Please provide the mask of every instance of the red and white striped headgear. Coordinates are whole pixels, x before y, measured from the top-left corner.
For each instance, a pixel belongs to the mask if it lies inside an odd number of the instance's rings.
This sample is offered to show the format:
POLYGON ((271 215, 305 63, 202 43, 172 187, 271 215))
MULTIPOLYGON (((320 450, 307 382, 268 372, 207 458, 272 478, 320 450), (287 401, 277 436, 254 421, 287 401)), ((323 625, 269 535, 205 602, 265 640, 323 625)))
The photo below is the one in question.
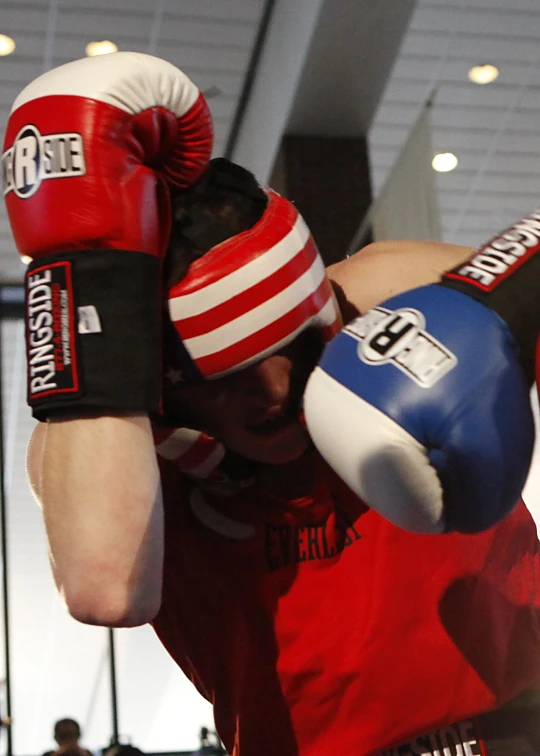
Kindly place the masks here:
POLYGON ((184 364, 183 379, 189 381, 195 376, 205 379, 215 379, 246 367, 282 348, 308 327, 317 327, 325 341, 331 340, 341 326, 341 319, 324 265, 308 227, 293 204, 272 191, 268 191, 268 205, 261 219, 251 228, 217 245, 191 264, 186 276, 170 289, 168 299, 169 315, 194 371, 184 364))
MULTIPOLYGON (((250 229, 216 245, 191 264, 186 276, 169 290, 168 300, 172 337, 165 347, 166 379, 177 386, 196 380, 215 379, 246 367, 282 348, 308 327, 318 328, 324 341, 329 341, 341 328, 341 318, 324 265, 307 225, 291 202, 268 190, 268 205, 260 221, 250 229)), ((218 466, 225 454, 222 444, 203 433, 187 428, 154 428, 157 454, 171 461, 183 471, 196 477, 213 478, 220 475, 218 466)))

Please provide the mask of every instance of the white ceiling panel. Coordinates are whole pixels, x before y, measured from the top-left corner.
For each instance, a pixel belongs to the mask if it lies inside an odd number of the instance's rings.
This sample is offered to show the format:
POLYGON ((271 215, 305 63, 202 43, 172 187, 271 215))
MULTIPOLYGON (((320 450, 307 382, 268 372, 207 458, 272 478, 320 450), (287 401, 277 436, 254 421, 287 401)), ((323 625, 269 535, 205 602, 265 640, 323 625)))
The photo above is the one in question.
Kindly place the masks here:
POLYGON ((435 7, 430 2, 422 3, 421 11, 414 16, 411 22, 410 30, 425 33, 456 34, 479 35, 486 37, 500 37, 507 34, 513 36, 536 39, 536 34, 533 22, 535 18, 540 22, 540 10, 538 6, 524 10, 515 7, 514 3, 510 6, 495 8, 487 6, 483 8, 477 8, 474 1, 458 7, 450 5, 435 7), (504 29, 500 27, 504 23, 504 29))
MULTIPOLYGON (((507 108, 497 109, 478 106, 474 108, 460 108, 439 104, 432 114, 432 121, 437 128, 437 132, 446 130, 453 134, 462 131, 478 132, 484 134, 492 130, 507 114, 507 108)), ((535 111, 522 110, 518 111, 514 110, 511 117, 511 121, 507 133, 512 133, 518 137, 522 134, 537 134, 538 128, 538 117, 535 111)))
MULTIPOLYGON (((511 7, 506 0, 475 0, 473 8, 479 9, 497 10, 508 13, 520 10, 525 11, 532 11, 537 13, 539 9, 537 0, 513 0, 511 7)), ((452 0, 448 3, 447 0, 429 0, 425 5, 430 8, 442 6, 450 12, 457 10, 461 10, 467 4, 466 0, 452 0)))
MULTIPOLYGON (((523 132, 515 133, 511 130, 506 131, 499 136, 495 130, 467 129, 453 130, 447 127, 440 129, 434 128, 433 140, 436 151, 474 150, 478 158, 485 153, 490 140, 497 138, 497 152, 531 156, 532 161, 536 156, 536 149, 538 145, 538 137, 532 132, 523 132)), ((393 153, 403 145, 403 130, 383 127, 381 130, 380 139, 377 133, 377 140, 372 139, 373 150, 371 157, 376 156, 378 147, 393 147, 393 153)), ((374 167, 378 165, 373 161, 374 167)))
MULTIPOLYGON (((534 39, 519 37, 515 37, 510 40, 502 33, 492 36, 477 34, 471 35, 465 27, 461 33, 444 33, 412 31, 406 36, 402 53, 406 55, 420 55, 436 59, 430 61, 432 65, 439 62, 443 46, 448 43, 448 50, 446 54, 449 60, 455 59, 471 61, 471 65, 491 59, 496 59, 501 62, 514 62, 518 60, 524 62, 534 58, 538 52, 538 47, 534 39)), ((421 12, 423 5, 421 0, 416 12, 421 12)), ((486 15, 490 15, 491 11, 486 8, 486 15)), ((430 74, 434 72, 431 68, 430 74)))
MULTIPOLYGON (((408 81, 418 82, 425 74, 425 57, 411 55, 406 58, 400 58, 393 72, 393 82, 408 81)), ((450 83, 462 85, 467 79, 467 73, 471 64, 465 59, 448 59, 438 77, 438 83, 450 83)), ((515 62, 505 64, 499 80, 500 84, 512 85, 521 84, 523 77, 523 69, 529 65, 525 62, 515 62)))
MULTIPOLYGON (((523 208, 530 202, 530 195, 517 192, 518 193, 505 193, 498 196, 485 194, 477 194, 471 199, 469 208, 471 216, 477 212, 481 215, 503 209, 513 215, 508 219, 510 223, 523 212, 523 208)), ((443 187, 439 187, 439 197, 443 199, 445 209, 443 213, 454 213, 462 208, 462 197, 455 193, 450 191, 443 187)))
MULTIPOLYGON (((528 177, 531 173, 531 169, 540 174, 540 155, 535 156, 533 166, 528 153, 522 154, 511 152, 505 153, 499 150, 490 161, 489 175, 493 176, 499 174, 504 177, 510 175, 517 177, 521 175, 528 177)), ((483 158, 479 150, 467 150, 460 147, 460 162, 461 168, 460 173, 467 174, 476 174, 483 166, 483 158)), ((380 167, 391 168, 394 160, 394 151, 390 149, 377 149, 372 152, 372 160, 380 167)))
MULTIPOLYGON (((495 87, 475 85, 473 89, 466 80, 461 84, 439 84, 436 100, 437 105, 463 108, 496 109, 504 110, 512 106, 517 97, 521 98, 520 109, 525 112, 532 111, 536 112, 540 106, 540 87, 528 83, 529 77, 525 75, 514 87, 500 83, 495 87), (526 87, 526 92, 521 96, 521 87, 526 87)), ((425 93, 425 84, 421 82, 405 81, 392 82, 384 94, 394 102, 398 103, 421 102, 425 93)), ((540 81, 539 73, 535 70, 535 77, 540 81)))
MULTIPOLYGON (((481 192, 486 195, 505 195, 509 193, 519 192, 534 199, 523 209, 523 214, 529 213, 533 209, 538 206, 538 178, 531 176, 517 177, 513 175, 497 177, 490 173, 481 178, 475 193, 481 192), (500 186, 502 181, 505 187, 500 186)), ((454 192, 460 195, 464 199, 473 181, 477 176, 476 172, 461 169, 440 177, 440 184, 448 192, 454 192)), ((488 232, 488 238, 498 231, 503 229, 491 229, 491 233, 488 232)))
MULTIPOLYGON (((218 19, 230 22, 238 21, 259 23, 261 9, 261 3, 257 0, 201 0, 146 0, 89 0, 59 0, 58 6, 61 13, 65 10, 102 11, 112 14, 141 14, 152 15, 155 11, 164 12, 168 15, 201 18, 218 19)), ((6 11, 12 7, 33 7, 43 5, 39 0, 8 0, 2 3, 2 9, 6 11)))
POLYGON ((428 99, 433 94, 431 114, 433 152, 454 152, 460 161, 455 171, 437 176, 443 240, 477 246, 507 225, 540 205, 540 5, 537 0, 475 0, 447 2, 443 0, 418 0, 410 25, 370 133, 372 175, 375 193, 379 192, 405 143, 415 121, 428 99), (469 82, 467 74, 472 66, 491 62, 500 69, 500 77, 492 84, 481 86, 469 82))

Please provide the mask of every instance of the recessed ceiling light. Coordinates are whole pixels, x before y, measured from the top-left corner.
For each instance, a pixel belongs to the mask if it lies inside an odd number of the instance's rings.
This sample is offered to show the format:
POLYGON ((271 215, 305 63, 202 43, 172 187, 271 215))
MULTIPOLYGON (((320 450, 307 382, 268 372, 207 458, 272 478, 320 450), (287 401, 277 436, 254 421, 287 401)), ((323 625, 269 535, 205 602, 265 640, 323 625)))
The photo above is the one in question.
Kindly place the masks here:
POLYGON ((100 41, 94 41, 89 43, 86 47, 86 54, 89 56, 95 56, 113 53, 118 51, 118 47, 115 43, 108 40, 104 40, 100 41))
POLYGON ((486 64, 473 67, 469 70, 468 75, 469 79, 473 82, 481 85, 490 83, 497 79, 499 75, 499 69, 495 66, 490 64, 486 64))
POLYGON ((10 54, 15 50, 16 46, 14 39, 4 34, 0 34, 0 56, 6 56, 10 54))
POLYGON ((440 153, 434 156, 432 163, 432 167, 437 171, 440 172, 449 172, 453 170, 457 167, 458 163, 458 158, 452 153, 440 153))

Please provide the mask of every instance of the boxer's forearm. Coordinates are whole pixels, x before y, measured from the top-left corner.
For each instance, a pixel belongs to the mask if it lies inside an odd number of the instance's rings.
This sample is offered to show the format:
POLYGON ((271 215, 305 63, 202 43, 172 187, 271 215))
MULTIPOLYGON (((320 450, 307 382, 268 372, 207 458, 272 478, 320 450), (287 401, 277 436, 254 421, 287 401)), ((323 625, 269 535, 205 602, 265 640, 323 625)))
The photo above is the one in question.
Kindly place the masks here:
POLYGON ((360 312, 365 312, 388 298, 418 287, 438 282, 443 273, 468 259, 473 253, 472 248, 436 242, 392 241, 383 241, 370 244, 349 258, 329 267, 328 272, 331 279, 341 290, 350 308, 350 312, 344 312, 345 320, 360 312))
POLYGON ((149 421, 142 417, 113 417, 55 422, 39 428, 44 438, 36 440, 29 453, 29 470, 43 507, 55 579, 71 614, 82 622, 115 626, 139 625, 152 620, 160 604, 163 549, 163 520, 159 474, 149 421), (39 480, 33 468, 40 465, 39 480))

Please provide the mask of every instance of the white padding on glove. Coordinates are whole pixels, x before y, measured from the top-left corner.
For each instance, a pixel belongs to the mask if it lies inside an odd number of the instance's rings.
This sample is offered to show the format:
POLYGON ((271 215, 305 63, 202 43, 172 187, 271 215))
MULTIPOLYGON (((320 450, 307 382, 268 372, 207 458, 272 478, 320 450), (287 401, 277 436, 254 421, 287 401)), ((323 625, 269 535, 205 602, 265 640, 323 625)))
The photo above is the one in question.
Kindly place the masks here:
POLYGON ((391 419, 339 383, 318 366, 311 375, 304 396, 304 411, 309 432, 319 452, 348 486, 379 514, 396 525, 412 532, 431 534, 441 533, 445 529, 442 486, 435 470, 430 464, 425 447, 391 419))
POLYGON ((128 113, 136 114, 153 107, 160 106, 168 109, 178 117, 184 116, 196 102, 200 94, 198 89, 183 72, 167 61, 143 53, 120 52, 101 56, 84 58, 48 71, 27 85, 16 99, 11 112, 36 99, 53 95, 84 97, 111 105, 128 113))

